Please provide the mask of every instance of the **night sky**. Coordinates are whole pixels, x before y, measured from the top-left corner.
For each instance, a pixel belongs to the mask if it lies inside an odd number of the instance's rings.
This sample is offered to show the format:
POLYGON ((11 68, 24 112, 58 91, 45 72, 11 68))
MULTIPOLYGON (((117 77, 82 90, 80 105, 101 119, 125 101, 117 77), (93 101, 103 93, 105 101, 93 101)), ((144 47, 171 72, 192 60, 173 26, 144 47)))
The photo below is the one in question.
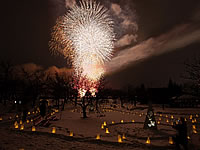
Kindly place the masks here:
MULTIPOLYGON (((115 22, 115 29, 117 40, 115 44, 115 51, 113 59, 107 66, 107 72, 109 80, 114 87, 121 87, 130 84, 136 85, 144 83, 148 86, 155 87, 159 86, 160 87, 165 86, 169 79, 170 78, 179 82, 181 81, 180 77, 184 70, 184 62, 189 59, 191 59, 195 56, 200 55, 200 0, 145 0, 109 0, 99 1, 109 9, 115 22)), ((3 40, 0 53, 0 60, 8 60, 15 64, 34 63, 46 67, 46 68, 52 66, 63 67, 67 66, 63 57, 55 56, 51 55, 48 48, 48 42, 50 38, 50 31, 55 22, 57 17, 64 14, 67 9, 75 2, 72 0, 19 0, 15 1, 10 1, 1 6, 2 13, 1 21, 3 25, 3 40)))

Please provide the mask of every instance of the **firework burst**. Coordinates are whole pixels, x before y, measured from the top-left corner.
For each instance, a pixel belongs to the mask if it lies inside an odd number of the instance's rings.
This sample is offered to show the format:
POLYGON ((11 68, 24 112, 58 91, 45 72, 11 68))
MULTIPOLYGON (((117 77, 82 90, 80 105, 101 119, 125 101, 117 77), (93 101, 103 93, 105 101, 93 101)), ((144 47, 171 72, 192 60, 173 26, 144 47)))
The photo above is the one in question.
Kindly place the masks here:
MULTIPOLYGON (((50 48, 53 53, 59 53, 70 59, 75 70, 76 76, 79 76, 81 78, 87 79, 87 85, 90 86, 98 82, 98 81, 104 73, 104 64, 109 61, 112 55, 112 51, 114 46, 114 41, 115 37, 113 29, 113 22, 108 13, 108 10, 98 3, 94 1, 90 0, 82 0, 79 5, 76 5, 72 8, 63 16, 58 19, 56 24, 53 29, 52 35, 52 39, 50 42, 50 48)), ((89 88, 89 91, 93 91, 90 93, 94 93, 94 86, 89 88)), ((87 89, 82 87, 82 91, 85 91, 87 89)))

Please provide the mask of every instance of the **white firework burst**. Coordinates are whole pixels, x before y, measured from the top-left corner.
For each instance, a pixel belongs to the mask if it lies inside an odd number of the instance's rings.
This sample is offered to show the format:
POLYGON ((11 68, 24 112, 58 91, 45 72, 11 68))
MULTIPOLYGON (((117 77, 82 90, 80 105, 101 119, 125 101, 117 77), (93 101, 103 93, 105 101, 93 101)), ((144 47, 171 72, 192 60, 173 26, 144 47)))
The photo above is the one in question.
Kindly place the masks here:
POLYGON ((91 1, 81 1, 80 6, 76 5, 64 16, 64 24, 63 22, 64 29, 64 33, 70 41, 72 41, 73 48, 75 52, 74 61, 74 66, 77 72, 82 72, 83 75, 93 80, 95 79, 99 79, 104 72, 103 65, 106 61, 110 60, 112 52, 114 46, 113 44, 114 38, 113 25, 113 21, 109 17, 108 12, 106 8, 99 4, 90 0, 91 1))
POLYGON ((107 9, 98 3, 92 0, 82 0, 79 5, 76 5, 72 8, 62 17, 58 20, 57 24, 54 28, 54 32, 52 34, 52 39, 50 42, 50 47, 53 51, 57 51, 61 53, 66 57, 70 57, 72 59, 72 63, 75 69, 76 73, 87 78, 89 80, 94 81, 98 81, 101 76, 103 75, 104 71, 104 64, 110 60, 114 46, 115 35, 113 29, 113 21, 110 17, 107 9))

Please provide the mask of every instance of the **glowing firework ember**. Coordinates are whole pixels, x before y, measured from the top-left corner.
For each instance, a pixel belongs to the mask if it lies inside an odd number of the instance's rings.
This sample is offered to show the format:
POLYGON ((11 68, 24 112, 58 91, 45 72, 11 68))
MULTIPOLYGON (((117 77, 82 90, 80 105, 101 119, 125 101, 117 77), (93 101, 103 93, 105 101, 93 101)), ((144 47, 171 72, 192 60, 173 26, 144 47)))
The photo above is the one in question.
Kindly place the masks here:
POLYGON ((113 21, 109 18, 108 10, 101 5, 91 0, 87 1, 83 0, 80 1, 80 5, 76 5, 72 8, 62 17, 57 20, 57 23, 53 29, 52 38, 50 42, 50 48, 53 52, 57 52, 62 54, 66 57, 70 59, 75 69, 76 76, 79 77, 79 92, 80 96, 84 96, 88 89, 94 97, 95 96, 97 83, 98 81, 104 73, 104 64, 111 59, 112 51, 114 46, 114 42, 113 21), (84 85, 82 83, 84 79, 84 85))

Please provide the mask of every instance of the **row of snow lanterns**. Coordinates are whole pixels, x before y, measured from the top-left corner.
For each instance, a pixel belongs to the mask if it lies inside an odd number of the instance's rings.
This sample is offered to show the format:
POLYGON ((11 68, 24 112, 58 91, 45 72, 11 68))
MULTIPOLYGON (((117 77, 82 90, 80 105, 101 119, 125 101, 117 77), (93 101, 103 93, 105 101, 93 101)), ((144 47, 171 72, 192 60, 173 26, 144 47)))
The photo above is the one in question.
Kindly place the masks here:
MULTIPOLYGON (((24 125, 20 120, 20 124, 21 126, 20 125, 20 130, 24 130, 24 125)), ((56 132, 56 127, 52 127, 51 133, 55 134, 56 132)), ((17 130, 19 127, 19 126, 17 122, 17 120, 14 124, 14 126, 17 130)), ((33 125, 31 129, 34 133, 36 131, 36 127, 34 126, 33 125)), ((69 136, 73 136, 73 132, 71 131, 70 130, 69 136)))
MULTIPOLYGON (((125 138, 126 140, 126 137, 124 133, 122 135, 118 135, 118 143, 122 143, 125 138)), ((169 137, 169 144, 174 144, 172 137, 169 137)), ((106 124, 105 120, 101 127, 101 129, 104 129, 105 126, 107 126, 107 122, 106 124)), ((150 141, 150 137, 147 137, 147 139, 145 143, 148 144, 152 143, 150 141)), ((97 134, 96 139, 99 140, 100 140, 100 134, 97 134)), ((108 129, 107 127, 105 133, 108 134, 110 133, 108 129)), ((120 123, 124 123, 123 119, 122 121, 121 119, 120 123)), ((134 123, 135 121, 134 120, 130 121, 134 123)), ((112 121, 112 124, 114 124, 114 121, 112 121)))
MULTIPOLYGON (((197 121, 197 119, 195 118, 192 117, 194 116, 190 115, 189 118, 190 119, 192 123, 196 123, 197 121)), ((196 126, 194 125, 192 125, 193 134, 194 132, 196 134, 197 133, 196 126)), ((160 116, 158 119, 157 124, 160 124, 161 119, 162 115, 163 114, 158 115, 160 116)), ((178 124, 178 120, 180 120, 180 119, 179 117, 177 121, 176 119, 176 124, 178 124)), ((174 119, 174 117, 175 116, 171 115, 171 119, 174 119)), ((199 117, 198 113, 197 115, 196 113, 195 117, 199 117)), ((167 118, 166 123, 169 123, 169 121, 167 118)), ((187 118, 184 118, 185 121, 187 121, 187 118)), ((168 115, 167 115, 164 117, 168 118, 168 115)), ((171 125, 173 125, 173 122, 171 122, 171 125)), ((189 140, 189 137, 188 138, 189 140)))
MULTIPOLYGON (((19 121, 20 126, 20 130, 24 130, 24 122, 23 124, 22 120, 19 121)), ((19 122, 15 121, 14 124, 15 129, 18 129, 19 127, 18 123, 19 122)), ((39 108, 38 110, 32 112, 33 115, 39 113, 40 112, 39 108)), ((29 119, 31 120, 27 119, 26 122, 28 124, 31 122, 33 122, 33 119, 29 119)), ((31 114, 30 110, 29 112, 27 112, 28 115, 32 115, 31 114)), ((14 117, 19 118, 19 115, 18 114, 14 117)), ((9 119, 12 119, 12 117, 9 117, 9 119)), ((34 128, 33 126, 33 130, 34 132, 34 128)))
MULTIPOLYGON (((32 115, 40 113, 40 111, 38 107, 36 111, 29 112, 31 111, 27 112, 28 117, 29 116, 32 114, 34 114, 32 115)), ((58 109, 54 109, 52 113, 50 114, 53 115, 56 113, 60 111, 58 109)), ((19 118, 19 115, 18 114, 14 117, 19 118)), ((29 123, 29 122, 28 118, 26 122, 29 123)), ((10 119, 12 119, 11 115, 9 118, 10 119)), ((33 120, 34 119, 31 119, 31 123, 33 120)), ((0 118, 1 118, 1 117, 0 116, 0 118)), ((21 121, 20 120, 20 122, 21 122, 21 121)))
MULTIPOLYGON (((193 118, 193 116, 191 114, 189 118, 192 122, 192 129, 194 134, 198 133, 197 132, 196 124, 195 126, 194 123, 198 123, 197 122, 196 118, 193 118)), ((195 117, 198 117, 200 116, 197 114, 196 113, 195 117)))
MULTIPOLYGON (((107 125, 106 121, 103 121, 105 122, 101 125, 101 129, 105 129, 105 133, 108 134, 110 133, 109 129, 104 127, 108 126, 107 125)), ((119 135, 118 136, 118 142, 121 143, 122 143, 122 140, 126 139, 126 137, 124 133, 121 135, 123 136, 119 135)), ((96 139, 99 140, 100 140, 100 134, 97 134, 96 139)), ((124 123, 124 120, 121 120, 120 123, 124 123)), ((112 120, 112 124, 115 124, 114 120, 113 122, 112 120)), ((135 122, 133 119, 132 122, 135 122)))
MULTIPOLYGON (((33 114, 37 113, 36 114, 41 111, 35 111, 37 112, 33 111, 32 114, 33 114)), ((15 114, 15 118, 19 118, 19 117, 18 113, 16 116, 15 114)), ((0 121, 3 121, 3 117, 0 117, 0 121)), ((32 113, 30 112, 26 113, 29 115, 32 113)), ((9 119, 10 120, 13 118, 10 116, 9 119)))
MULTIPOLYGON (((172 144, 170 145, 174 144, 173 138, 170 136, 169 139, 169 144, 172 144)), ((151 144, 150 137, 147 137, 147 139, 145 143, 147 144, 151 144)))
MULTIPOLYGON (((24 130, 24 122, 23 124, 22 120, 19 121, 20 126, 20 130, 24 130)), ((16 120, 14 123, 14 128, 17 129, 19 128, 18 122, 16 120)), ((31 120, 27 119, 26 122, 28 124, 31 122, 33 122, 33 119, 29 119, 31 120)), ((54 113, 59 111, 57 109, 56 108, 53 113, 50 114, 52 115, 56 114, 54 113)), ((33 114, 37 113, 36 114, 41 111, 39 110, 35 112, 33 110, 32 114, 33 114)), ((35 126, 32 126, 32 131, 36 131, 36 130, 35 126)), ((54 127, 52 130, 52 133, 56 132, 55 131, 54 127)), ((32 113, 30 112, 26 113, 29 115, 32 113)), ((19 118, 18 114, 17 116, 16 114, 16 118, 19 118)), ((71 133, 70 131, 70 135, 71 137, 71 133)), ((73 132, 72 135, 73 137, 73 132)))
MULTIPOLYGON (((24 130, 24 122, 23 124, 22 120, 19 121, 20 126, 20 130, 24 130)), ((18 122, 16 120, 14 123, 14 128, 17 129, 19 128, 18 122)), ((26 121, 27 125, 28 123, 29 125, 30 121, 33 122, 33 120, 32 118, 29 122, 28 118, 26 121)))
MULTIPOLYGON (((56 127, 52 127, 51 133, 55 134, 56 132, 56 127)), ((74 134, 71 130, 69 133, 69 137, 70 135, 72 137, 74 134)))
MULTIPOLYGON (((195 117, 193 120, 192 115, 190 115, 189 119, 192 120, 192 124, 193 123, 197 122, 195 117)), ((192 125, 193 133, 197 134, 195 133, 197 133, 196 128, 196 126, 194 125, 192 125)), ((120 142, 121 144, 122 140, 121 135, 118 135, 118 142, 120 142)), ((172 137, 169 137, 169 144, 173 144, 173 142, 172 137)), ((158 115, 160 116, 158 120, 158 124, 160 124, 161 119, 162 115, 163 114, 158 115)), ((104 129, 104 125, 105 126, 107 125, 105 121, 104 122, 101 127, 101 129, 104 129)), ((146 143, 149 144, 150 144, 150 139, 148 136, 146 143)), ((107 127, 105 132, 108 133, 106 134, 110 133, 107 127)), ((172 115, 171 114, 170 119, 174 119, 174 116, 172 115)), ((180 120, 180 119, 179 117, 177 121, 176 119, 176 124, 178 124, 178 120, 180 120)), ((121 120, 120 123, 124 123, 124 120, 121 120)), ((123 139, 125 139, 125 135, 123 133, 123 139)), ((96 139, 100 139, 98 134, 96 139)), ((166 122, 169 123, 169 119, 167 119, 166 122)), ((134 123, 135 122, 134 120, 130 121, 134 123)), ((112 125, 113 124, 116 122, 112 121, 112 125)), ((197 117, 198 117, 198 114, 194 115, 197 117)), ((167 118, 168 118, 168 115, 164 116, 167 118)), ((139 115, 141 117, 142 114, 143 116, 143 113, 139 115)), ((187 121, 187 118, 185 118, 185 121, 187 121)), ((171 125, 173 125, 173 122, 171 122, 171 125)), ((187 138, 190 139, 189 135, 187 138)))

